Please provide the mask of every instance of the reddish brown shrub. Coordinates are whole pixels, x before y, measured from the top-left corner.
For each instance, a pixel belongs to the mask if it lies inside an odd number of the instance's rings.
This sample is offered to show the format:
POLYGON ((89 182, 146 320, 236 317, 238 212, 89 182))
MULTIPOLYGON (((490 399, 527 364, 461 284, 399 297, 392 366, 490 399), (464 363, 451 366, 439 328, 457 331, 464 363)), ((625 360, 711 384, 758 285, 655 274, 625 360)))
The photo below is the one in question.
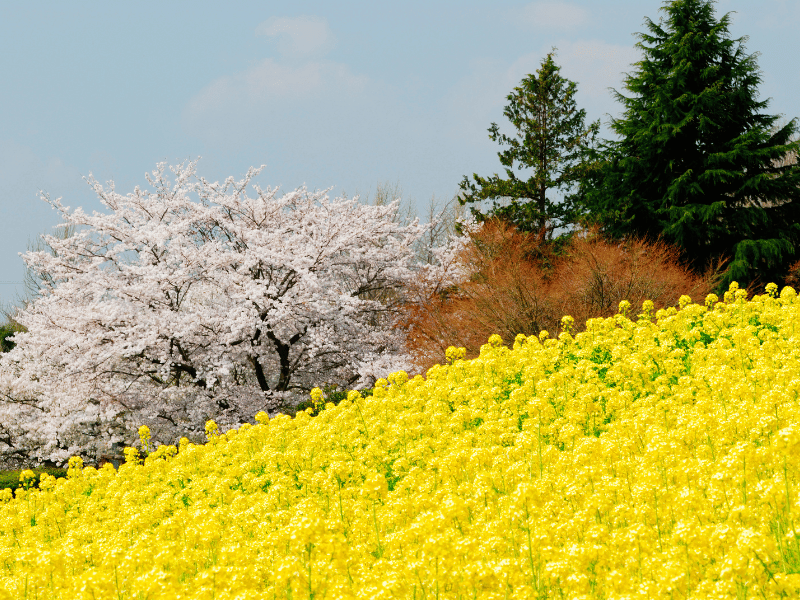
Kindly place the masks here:
POLYGON ((656 309, 677 305, 681 295, 687 295, 697 302, 702 302, 707 295, 713 291, 718 283, 723 264, 718 264, 702 275, 695 274, 682 262, 680 250, 661 241, 647 242, 638 238, 616 243, 606 240, 594 230, 578 232, 573 238, 564 256, 559 260, 549 283, 549 296, 562 314, 573 316, 578 331, 585 328, 586 319, 611 316, 617 313, 620 301, 627 299, 635 310, 646 300, 652 300, 656 309))
POLYGON ((533 235, 520 232, 510 225, 492 220, 471 237, 471 241, 460 257, 461 262, 472 275, 466 282, 447 288, 428 289, 427 295, 419 293, 405 308, 405 324, 409 332, 407 348, 423 372, 432 365, 443 362, 446 348, 450 346, 466 347, 468 359, 475 356, 491 334, 498 333, 509 346, 518 334, 532 335, 546 329, 552 335, 559 334, 561 317, 568 314, 575 319, 575 331, 584 330, 586 319, 616 314, 620 300, 628 300, 635 307, 640 307, 645 300, 652 300, 657 308, 676 305, 680 296, 686 294, 700 302, 715 288, 722 265, 702 275, 693 274, 681 263, 679 251, 662 242, 649 243, 636 239, 621 243, 607 241, 594 231, 586 231, 576 234, 560 256, 556 257, 552 246, 540 244, 533 235))
POLYGON ((521 233, 503 222, 490 221, 478 232, 471 235, 471 242, 458 258, 472 276, 462 284, 443 289, 435 289, 427 298, 421 297, 406 307, 406 322, 409 332, 407 347, 424 372, 428 367, 443 361, 445 349, 450 346, 466 347, 468 357, 477 356, 479 349, 493 332, 499 334, 508 345, 518 333, 537 331, 548 326, 555 318, 555 313, 546 300, 546 283, 540 263, 541 249, 533 236, 521 233))
POLYGON ((786 277, 784 282, 786 286, 793 287, 796 291, 800 291, 800 261, 797 261, 789 267, 788 273, 786 277))

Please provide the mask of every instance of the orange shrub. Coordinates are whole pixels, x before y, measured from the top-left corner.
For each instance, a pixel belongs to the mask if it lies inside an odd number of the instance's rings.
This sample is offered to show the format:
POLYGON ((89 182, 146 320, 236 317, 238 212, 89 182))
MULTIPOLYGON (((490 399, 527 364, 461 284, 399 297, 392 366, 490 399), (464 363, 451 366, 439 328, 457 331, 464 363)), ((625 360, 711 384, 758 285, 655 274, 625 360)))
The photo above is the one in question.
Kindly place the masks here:
POLYGON ((481 230, 471 235, 471 241, 458 258, 472 277, 456 286, 436 288, 426 294, 417 292, 416 300, 405 305, 405 325, 408 331, 407 348, 422 372, 443 361, 446 347, 453 346, 466 348, 468 358, 476 357, 491 334, 499 334, 506 345, 512 345, 517 334, 532 335, 546 329, 553 336, 559 334, 561 317, 568 314, 574 318, 576 331, 584 330, 586 319, 614 315, 621 300, 629 300, 634 307, 640 307, 644 300, 652 300, 657 308, 676 305, 680 296, 686 294, 699 301, 714 290, 719 278, 722 264, 702 275, 694 274, 681 262, 679 250, 662 242, 651 243, 641 240, 610 242, 593 230, 577 232, 557 257, 553 244, 539 244, 534 235, 521 232, 503 221, 487 221, 481 230))
POLYGON ((541 263, 542 251, 534 236, 521 233, 511 226, 499 221, 488 221, 478 233, 471 234, 471 242, 459 256, 460 261, 471 275, 469 280, 458 285, 436 290, 428 297, 406 307, 406 325, 409 331, 407 347, 423 372, 431 366, 442 362, 446 348, 450 346, 466 347, 468 359, 477 356, 480 348, 492 334, 500 334, 505 344, 512 344, 517 333, 539 331, 558 318, 546 296, 547 283, 541 263))
POLYGON ((785 279, 785 285, 792 287, 796 289, 800 288, 800 261, 797 261, 790 266, 788 271, 789 271, 785 279))
POLYGON ((573 316, 578 331, 584 330, 586 319, 611 316, 617 313, 620 300, 628 300, 634 308, 641 307, 644 300, 652 300, 656 309, 677 305, 679 297, 685 294, 700 302, 717 287, 723 264, 719 263, 702 275, 695 274, 682 262, 680 249, 662 241, 650 242, 640 239, 613 242, 603 238, 595 229, 576 233, 563 256, 559 259, 549 283, 548 295, 561 314, 573 316))

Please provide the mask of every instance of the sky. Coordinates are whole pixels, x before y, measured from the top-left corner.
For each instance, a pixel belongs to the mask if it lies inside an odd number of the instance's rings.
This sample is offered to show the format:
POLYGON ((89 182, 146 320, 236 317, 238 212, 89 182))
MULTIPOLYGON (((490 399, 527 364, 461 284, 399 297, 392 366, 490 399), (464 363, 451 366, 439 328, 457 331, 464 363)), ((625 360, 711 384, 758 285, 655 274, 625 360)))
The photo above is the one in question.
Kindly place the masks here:
MULTIPOLYGON (((174 164, 196 159, 198 174, 212 181, 242 176, 250 166, 266 165, 257 181, 264 187, 331 189, 330 195, 371 195, 380 183, 402 190, 403 200, 424 213, 432 197, 443 202, 453 197, 464 175, 502 173, 497 146, 486 133, 493 121, 507 134, 514 133, 503 115, 507 95, 555 48, 562 75, 578 83, 577 105, 604 125, 621 111, 610 89, 622 90, 623 76, 638 58, 635 33, 645 31, 644 17, 659 21, 661 0, 485 1, 461 0, 349 1, 171 2, 0 2, 0 305, 15 303, 23 292, 24 265, 18 253, 61 222, 58 214, 40 196, 43 192, 73 208, 105 211, 84 179, 90 175, 126 194, 146 184, 145 175, 161 161, 174 164)), ((747 36, 747 53, 759 53, 762 98, 772 98, 768 111, 787 120, 800 116, 800 3, 795 0, 718 0, 717 16, 732 12, 731 36, 747 36)))

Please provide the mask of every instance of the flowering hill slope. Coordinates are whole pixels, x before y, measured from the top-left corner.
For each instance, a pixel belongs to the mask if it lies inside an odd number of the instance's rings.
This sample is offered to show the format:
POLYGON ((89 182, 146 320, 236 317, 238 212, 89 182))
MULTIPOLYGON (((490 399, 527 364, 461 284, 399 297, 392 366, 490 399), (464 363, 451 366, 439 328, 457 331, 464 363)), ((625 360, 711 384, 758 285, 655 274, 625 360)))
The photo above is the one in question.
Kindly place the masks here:
POLYGON ((425 378, 393 374, 366 399, 354 392, 338 406, 329 405, 316 416, 280 417, 219 435, 210 422, 208 444, 160 448, 138 465, 133 451, 120 469, 83 467, 74 459, 67 480, 45 479, 39 487, 0 502, 0 598, 228 599, 239 598, 649 598, 795 597, 800 590, 800 353, 800 300, 790 287, 748 300, 734 287, 721 303, 711 295, 703 307, 681 298, 681 308, 627 317, 627 302, 615 318, 590 321, 586 333, 554 339, 520 336, 512 349, 502 347, 495 335, 473 362, 460 360, 456 349, 449 350, 450 365, 432 368, 425 378))

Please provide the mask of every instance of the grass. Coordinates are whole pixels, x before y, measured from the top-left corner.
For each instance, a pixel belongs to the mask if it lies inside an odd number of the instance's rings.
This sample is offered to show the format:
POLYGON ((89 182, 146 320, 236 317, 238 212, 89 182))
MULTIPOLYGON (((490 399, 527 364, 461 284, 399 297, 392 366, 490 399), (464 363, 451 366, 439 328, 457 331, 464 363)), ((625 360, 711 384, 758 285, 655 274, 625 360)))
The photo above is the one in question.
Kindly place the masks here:
MULTIPOLYGON (((0 490, 7 489, 15 490, 22 486, 20 479, 21 470, 9 470, 5 471, 0 471, 0 490)), ((34 484, 38 486, 41 475, 46 473, 57 478, 65 478, 67 473, 67 469, 53 468, 43 468, 39 469, 31 469, 37 475, 34 484)))

